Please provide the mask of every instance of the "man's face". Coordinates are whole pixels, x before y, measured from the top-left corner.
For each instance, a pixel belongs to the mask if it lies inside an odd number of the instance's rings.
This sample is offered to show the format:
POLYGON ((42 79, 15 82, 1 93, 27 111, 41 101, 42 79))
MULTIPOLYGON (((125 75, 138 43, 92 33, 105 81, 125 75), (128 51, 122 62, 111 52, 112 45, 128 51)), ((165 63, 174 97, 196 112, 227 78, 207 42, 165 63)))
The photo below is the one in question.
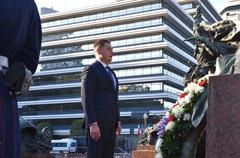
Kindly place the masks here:
POLYGON ((100 57, 100 59, 107 63, 110 63, 112 61, 113 53, 113 49, 110 43, 105 43, 103 47, 101 47, 99 51, 100 57))

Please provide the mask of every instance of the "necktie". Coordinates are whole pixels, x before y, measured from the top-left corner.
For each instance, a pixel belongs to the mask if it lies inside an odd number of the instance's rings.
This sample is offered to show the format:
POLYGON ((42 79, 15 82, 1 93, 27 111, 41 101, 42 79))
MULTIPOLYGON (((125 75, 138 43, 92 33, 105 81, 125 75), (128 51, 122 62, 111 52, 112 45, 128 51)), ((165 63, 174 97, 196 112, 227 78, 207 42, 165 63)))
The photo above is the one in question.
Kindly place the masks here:
POLYGON ((106 66, 107 71, 111 79, 114 90, 115 88, 115 84, 114 80, 113 75, 109 66, 106 66))

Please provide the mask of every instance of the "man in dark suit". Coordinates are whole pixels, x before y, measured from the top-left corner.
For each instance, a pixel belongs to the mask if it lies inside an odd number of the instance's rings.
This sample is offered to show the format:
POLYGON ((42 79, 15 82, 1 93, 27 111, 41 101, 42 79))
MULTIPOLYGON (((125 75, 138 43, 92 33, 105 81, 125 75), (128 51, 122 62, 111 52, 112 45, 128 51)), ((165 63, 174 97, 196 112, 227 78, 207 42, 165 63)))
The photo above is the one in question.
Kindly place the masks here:
POLYGON ((95 41, 94 45, 96 60, 94 63, 89 66, 85 67, 82 73, 82 80, 81 95, 82 103, 85 114, 85 126, 87 130, 87 154, 88 158, 113 158, 116 137, 121 131, 121 126, 119 110, 118 105, 118 81, 116 76, 112 69, 108 66, 112 60, 113 52, 110 41, 103 39, 95 41))

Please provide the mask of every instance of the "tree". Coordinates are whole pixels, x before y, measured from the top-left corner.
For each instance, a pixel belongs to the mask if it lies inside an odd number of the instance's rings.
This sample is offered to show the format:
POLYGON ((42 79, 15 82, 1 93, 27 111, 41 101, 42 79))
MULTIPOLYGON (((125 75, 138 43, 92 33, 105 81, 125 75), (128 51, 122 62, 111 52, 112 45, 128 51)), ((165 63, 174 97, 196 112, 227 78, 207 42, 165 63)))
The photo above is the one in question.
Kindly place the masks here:
POLYGON ((70 136, 73 137, 77 136, 81 136, 85 135, 85 131, 86 130, 82 129, 83 120, 81 119, 77 120, 76 120, 71 124, 70 131, 70 136))

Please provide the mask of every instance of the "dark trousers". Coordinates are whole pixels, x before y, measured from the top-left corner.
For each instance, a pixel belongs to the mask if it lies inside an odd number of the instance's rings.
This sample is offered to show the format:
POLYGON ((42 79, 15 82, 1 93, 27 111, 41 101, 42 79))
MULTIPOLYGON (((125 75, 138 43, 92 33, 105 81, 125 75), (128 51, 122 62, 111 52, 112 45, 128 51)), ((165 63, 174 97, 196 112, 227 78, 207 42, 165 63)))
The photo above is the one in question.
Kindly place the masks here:
POLYGON ((20 132, 19 125, 18 110, 16 98, 15 96, 10 94, 8 88, 4 83, 3 76, 3 75, 0 71, 0 158, 20 158, 20 132))
POLYGON ((87 158, 113 158, 115 145, 116 137, 116 133, 115 129, 109 130, 105 130, 100 128, 101 133, 101 137, 98 141, 94 141, 90 136, 90 132, 88 129, 87 136, 87 158))

